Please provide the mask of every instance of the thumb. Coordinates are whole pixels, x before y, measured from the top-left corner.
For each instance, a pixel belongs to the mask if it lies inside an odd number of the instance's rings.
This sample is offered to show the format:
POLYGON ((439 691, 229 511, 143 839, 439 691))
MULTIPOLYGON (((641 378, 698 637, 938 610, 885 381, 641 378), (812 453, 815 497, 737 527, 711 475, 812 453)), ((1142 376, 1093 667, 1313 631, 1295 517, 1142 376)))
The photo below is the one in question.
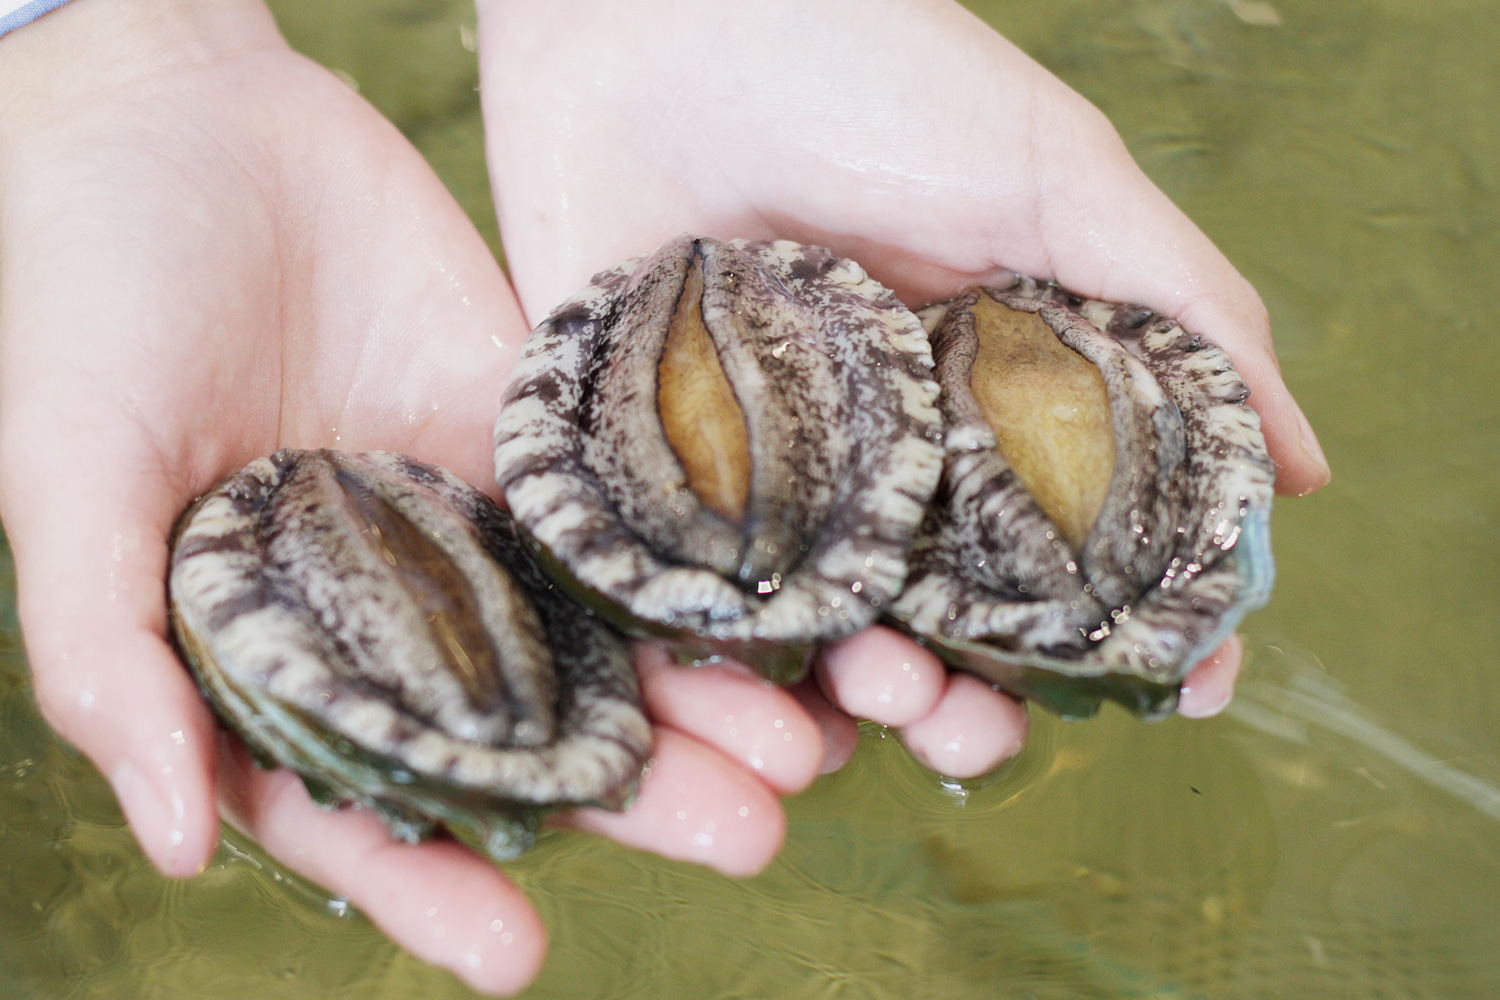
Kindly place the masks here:
POLYGON ((1048 197, 1041 203, 1040 230, 1059 283, 1079 293, 1113 301, 1139 302, 1169 316, 1226 350, 1251 391, 1248 403, 1259 414, 1270 454, 1277 464, 1277 492, 1302 496, 1326 485, 1331 474, 1315 433, 1283 381, 1274 351, 1268 313, 1254 289, 1201 231, 1142 172, 1108 122, 1093 111, 1083 127, 1038 132, 1038 164, 1056 165, 1061 176, 1047 185, 1048 197))
POLYGON ((218 823, 212 784, 216 749, 213 720, 165 637, 166 533, 178 503, 160 488, 150 497, 121 495, 119 469, 88 473, 89 456, 51 454, 47 448, 19 443, 18 438, 38 439, 8 420, 0 449, 5 474, 0 504, 16 561, 19 615, 39 706, 50 724, 91 759, 109 781, 144 852, 165 875, 193 875, 206 864, 217 841, 218 823))

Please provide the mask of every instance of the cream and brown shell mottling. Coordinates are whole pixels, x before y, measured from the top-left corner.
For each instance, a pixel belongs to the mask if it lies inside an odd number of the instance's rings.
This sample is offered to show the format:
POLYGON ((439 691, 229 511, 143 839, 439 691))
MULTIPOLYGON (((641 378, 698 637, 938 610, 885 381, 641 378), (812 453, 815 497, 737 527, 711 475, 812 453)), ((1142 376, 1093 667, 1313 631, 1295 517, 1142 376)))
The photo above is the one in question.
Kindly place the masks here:
POLYGON ((903 585, 908 545, 940 472, 941 434, 927 337, 916 317, 854 262, 812 245, 685 236, 600 274, 535 328, 517 366, 494 433, 497 478, 518 521, 539 547, 548 566, 580 597, 635 633, 669 638, 690 655, 732 654, 785 681, 801 674, 810 644, 847 635, 873 622, 903 585))
POLYGON ((283 450, 252 463, 204 496, 183 516, 174 538, 169 571, 170 606, 177 645, 220 715, 264 761, 291 767, 325 801, 357 801, 379 810, 396 832, 411 839, 439 822, 494 857, 512 856, 531 843, 537 807, 578 802, 622 806, 632 796, 652 740, 625 641, 552 589, 515 533, 508 515, 451 473, 397 454, 283 450))
POLYGON ((1265 603, 1273 577, 1268 528, 1274 473, 1245 385, 1222 350, 1148 308, 1082 299, 1057 287, 1022 278, 1009 287, 977 289, 921 312, 932 338, 946 427, 946 456, 942 482, 913 549, 911 579, 891 611, 898 623, 951 662, 1073 717, 1091 714, 1105 696, 1149 717, 1172 711, 1186 671, 1215 649, 1248 610, 1265 603), (990 357, 1009 353, 1046 386, 1011 414, 1027 375, 992 374, 990 357), (1033 346, 1006 346, 1026 337, 1039 338, 1033 346), (1008 392, 997 404, 985 398, 1008 392))

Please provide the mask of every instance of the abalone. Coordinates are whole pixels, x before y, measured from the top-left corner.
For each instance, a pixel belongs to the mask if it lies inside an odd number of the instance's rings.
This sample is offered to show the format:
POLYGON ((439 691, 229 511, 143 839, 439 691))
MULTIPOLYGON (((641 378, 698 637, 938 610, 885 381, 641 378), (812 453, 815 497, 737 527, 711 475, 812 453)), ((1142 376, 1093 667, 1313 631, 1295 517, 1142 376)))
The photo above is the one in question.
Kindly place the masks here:
POLYGON ((1243 383, 1220 348, 1145 307, 1084 299, 1058 287, 1019 277, 1010 287, 981 287, 920 312, 931 337, 946 429, 943 480, 914 545, 910 580, 890 611, 893 620, 950 662, 1071 718, 1092 715, 1106 697, 1150 718, 1172 711, 1185 673, 1218 646, 1246 612, 1266 602, 1272 578, 1268 525, 1274 471, 1243 383))
POLYGON ((512 857, 532 843, 539 809, 587 802, 621 809, 632 796, 652 742, 625 641, 552 588, 519 539, 508 516, 477 491, 444 470, 399 455, 287 450, 253 462, 190 506, 174 533, 169 575, 171 619, 176 643, 217 712, 263 762, 295 769, 320 802, 359 802, 378 811, 397 834, 409 840, 425 836, 436 823, 495 858, 512 857))
POLYGON ((854 262, 812 245, 685 236, 598 275, 532 332, 506 392, 494 435, 497 477, 510 508, 561 586, 632 634, 666 639, 684 659, 734 656, 783 683, 801 677, 814 644, 846 636, 875 621, 906 579, 906 552, 940 472, 941 434, 927 337, 915 316, 854 262))

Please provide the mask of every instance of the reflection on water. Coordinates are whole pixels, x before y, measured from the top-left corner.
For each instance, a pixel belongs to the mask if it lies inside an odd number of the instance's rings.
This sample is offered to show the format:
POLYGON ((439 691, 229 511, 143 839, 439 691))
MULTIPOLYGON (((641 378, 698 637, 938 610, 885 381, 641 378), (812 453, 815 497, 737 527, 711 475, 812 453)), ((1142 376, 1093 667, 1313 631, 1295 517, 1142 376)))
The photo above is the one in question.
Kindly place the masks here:
MULTIPOLYGON (((852 765, 790 802, 788 846, 766 874, 740 883, 583 836, 555 833, 509 871, 540 904, 555 944, 532 997, 945 997, 1486 1000, 1500 995, 1500 668, 1491 620, 1500 599, 1500 345, 1493 285, 1500 266, 1500 98, 1486 4, 1385 0, 1058 0, 1050 4, 979 4, 996 25, 1111 115, 1145 168, 1225 249, 1268 299, 1288 380, 1321 432, 1338 477, 1324 495, 1277 507, 1278 595, 1250 621, 1242 694, 1225 718, 1142 726, 1113 711, 1076 726, 1041 717, 1025 753, 1000 774, 945 786, 912 764, 894 737, 870 728, 852 765)), ((250 843, 227 842, 204 877, 168 885, 143 864, 100 777, 48 735, 29 700, 6 582, 0 657, 0 997, 467 997, 456 981, 395 951, 363 918, 281 872, 250 843)), ((274 5, 297 45, 346 74, 423 148, 492 240, 465 5, 424 0, 285 0, 274 5)))
MULTIPOLYGON (((1320 727, 1355 743, 1492 819, 1500 822, 1500 787, 1436 758, 1384 726, 1350 698, 1343 688, 1321 673, 1304 665, 1294 670, 1280 685, 1262 676, 1250 676, 1239 688, 1237 701, 1229 708, 1230 715, 1266 734, 1304 745, 1310 742, 1309 727, 1320 727)), ((1284 658, 1285 652, 1273 645, 1266 651, 1284 658)), ((1384 787, 1371 777, 1377 787, 1384 787)))

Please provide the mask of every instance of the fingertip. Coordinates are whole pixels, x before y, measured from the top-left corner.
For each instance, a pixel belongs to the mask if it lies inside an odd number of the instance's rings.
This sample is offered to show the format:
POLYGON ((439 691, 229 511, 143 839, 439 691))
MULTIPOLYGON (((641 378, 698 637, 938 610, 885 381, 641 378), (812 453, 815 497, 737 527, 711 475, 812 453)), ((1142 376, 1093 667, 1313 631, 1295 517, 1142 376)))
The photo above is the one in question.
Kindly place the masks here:
POLYGON ((328 810, 314 804, 297 775, 285 770, 266 772, 256 769, 238 747, 226 762, 224 808, 228 818, 289 867, 355 905, 395 942, 421 960, 448 969, 476 991, 490 995, 507 995, 520 991, 538 975, 547 951, 546 929, 529 901, 491 862, 456 842, 437 840, 414 845, 395 841, 374 813, 358 808, 328 810))
MULTIPOLYGON (((1279 461, 1276 482, 1277 491, 1283 495, 1306 496, 1328 485, 1332 477, 1331 468, 1318 439, 1307 417, 1295 401, 1288 396, 1296 448, 1300 460, 1295 462, 1279 461)), ((1292 446, 1281 446, 1275 451, 1285 455, 1292 446)))
POLYGON ((89 758, 110 783, 125 818, 143 853, 162 874, 176 878, 191 877, 208 865, 218 841, 218 817, 215 805, 216 729, 213 718, 165 642, 155 635, 142 634, 117 640, 107 657, 97 652, 64 651, 63 662, 44 662, 35 668, 37 697, 50 724, 89 758))
POLYGON ((937 703, 944 689, 946 670, 934 656, 909 639, 890 629, 876 626, 828 647, 817 662, 816 675, 829 700, 849 715, 872 720, 888 726, 905 726, 927 715, 937 703))
POLYGON ((607 836, 625 845, 651 851, 665 857, 709 866, 733 877, 746 877, 762 871, 779 849, 785 837, 785 818, 776 796, 760 781, 711 747, 665 726, 656 728, 657 743, 636 801, 621 813, 582 807, 558 818, 566 825, 607 836))
POLYGON ((903 741, 916 759, 935 772, 957 778, 971 778, 986 773, 1021 751, 1029 728, 1029 718, 1023 705, 968 674, 952 674, 937 705, 927 715, 902 729, 903 741))
POLYGON ((489 934, 489 940, 475 942, 462 953, 458 966, 451 970, 473 989, 484 994, 509 996, 520 992, 534 981, 544 967, 549 945, 545 927, 533 908, 528 904, 522 907, 507 908, 501 916, 499 907, 491 908, 496 915, 481 914, 478 923, 481 935, 489 934))
POLYGON ((1236 363, 1252 390, 1248 403, 1259 415, 1268 453, 1275 465, 1275 491, 1282 496, 1306 496, 1324 487, 1331 481, 1332 473, 1319 441, 1308 419, 1283 383, 1269 360, 1242 362, 1237 357, 1236 363))
POLYGON ((1189 674, 1181 688, 1177 712, 1187 718, 1198 719, 1211 717, 1223 711, 1232 699, 1234 687, 1243 658, 1243 642, 1237 634, 1232 634, 1213 654, 1198 664, 1189 674))
POLYGON ((354 889, 348 896, 388 933, 421 960, 447 968, 477 992, 489 995, 513 995, 529 985, 541 971, 548 949, 546 929, 532 904, 490 862, 458 843, 444 840, 413 845, 387 841, 369 854, 366 865, 379 865, 390 882, 379 894, 354 889))
POLYGON ((144 854, 163 875, 174 878, 186 878, 201 873, 209 862, 218 841, 218 819, 212 808, 212 787, 175 779, 168 771, 174 765, 161 765, 122 758, 108 771, 108 779, 128 824, 144 854))
POLYGON ((660 644, 638 644, 636 660, 647 710, 654 720, 697 738, 752 771, 780 795, 803 790, 816 777, 825 754, 823 734, 814 719, 792 695, 737 664, 712 664, 700 667, 681 667, 673 664, 660 644))

